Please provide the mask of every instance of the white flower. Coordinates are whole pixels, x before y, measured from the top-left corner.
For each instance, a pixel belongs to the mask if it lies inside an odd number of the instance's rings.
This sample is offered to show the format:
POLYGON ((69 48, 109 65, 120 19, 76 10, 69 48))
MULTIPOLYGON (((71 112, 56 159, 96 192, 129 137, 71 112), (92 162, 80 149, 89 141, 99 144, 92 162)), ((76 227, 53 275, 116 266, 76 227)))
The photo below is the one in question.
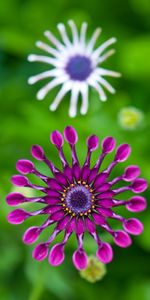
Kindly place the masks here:
POLYGON ((68 37, 65 26, 62 24, 58 24, 58 29, 62 39, 62 43, 49 31, 45 31, 44 34, 48 40, 52 43, 54 47, 52 47, 47 44, 39 41, 35 45, 49 54, 47 55, 38 55, 32 54, 28 56, 28 59, 31 63, 37 61, 46 63, 52 66, 50 70, 29 78, 28 83, 33 84, 45 78, 53 78, 44 87, 40 89, 37 95, 37 100, 43 100, 47 93, 58 85, 62 85, 62 86, 55 99, 50 106, 50 110, 55 111, 65 95, 70 91, 71 95, 69 113, 70 117, 76 117, 78 99, 80 94, 82 98, 81 111, 80 109, 81 114, 86 114, 88 109, 88 97, 89 87, 94 88, 98 93, 101 101, 106 101, 107 97, 104 91, 103 87, 107 89, 111 94, 115 93, 115 89, 104 79, 105 76, 118 77, 121 75, 117 72, 105 69, 99 66, 110 56, 116 51, 113 49, 104 52, 109 46, 116 42, 116 38, 112 38, 103 43, 97 49, 93 49, 101 31, 101 28, 97 28, 88 43, 86 40, 87 23, 82 23, 80 34, 79 34, 75 24, 72 20, 68 21, 72 34, 72 42, 68 37))

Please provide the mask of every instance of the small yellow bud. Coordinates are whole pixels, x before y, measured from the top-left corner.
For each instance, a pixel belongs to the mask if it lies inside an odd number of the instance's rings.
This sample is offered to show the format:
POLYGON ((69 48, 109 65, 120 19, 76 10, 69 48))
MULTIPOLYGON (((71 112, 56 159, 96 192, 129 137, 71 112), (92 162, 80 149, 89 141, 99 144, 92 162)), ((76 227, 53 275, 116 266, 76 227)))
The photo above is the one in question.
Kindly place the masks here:
POLYGON ((89 256, 88 261, 88 265, 86 269, 80 271, 80 273, 81 277, 88 281, 88 282, 93 283, 94 283, 102 279, 106 273, 106 268, 105 264, 101 263, 97 258, 93 256, 89 256))
POLYGON ((134 130, 141 125, 144 118, 144 115, 142 111, 134 107, 126 107, 122 109, 121 109, 118 115, 118 119, 121 126, 123 128, 127 130, 134 130))

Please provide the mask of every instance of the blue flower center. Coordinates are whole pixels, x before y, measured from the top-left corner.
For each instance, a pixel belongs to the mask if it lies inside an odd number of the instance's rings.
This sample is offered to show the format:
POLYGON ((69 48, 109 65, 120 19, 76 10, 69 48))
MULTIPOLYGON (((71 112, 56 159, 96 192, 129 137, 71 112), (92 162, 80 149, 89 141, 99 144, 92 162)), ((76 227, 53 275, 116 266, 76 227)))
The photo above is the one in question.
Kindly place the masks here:
POLYGON ((76 186, 72 188, 67 192, 65 200, 66 204, 66 205, 73 213, 78 214, 87 212, 90 208, 91 210, 91 202, 92 196, 89 190, 85 187, 81 185, 82 186, 76 186))
POLYGON ((88 78, 92 71, 92 64, 90 58, 87 57, 83 55, 75 55, 77 56, 72 56, 69 60, 67 64, 65 69, 67 73, 70 77, 73 80, 80 81, 84 81, 88 78))

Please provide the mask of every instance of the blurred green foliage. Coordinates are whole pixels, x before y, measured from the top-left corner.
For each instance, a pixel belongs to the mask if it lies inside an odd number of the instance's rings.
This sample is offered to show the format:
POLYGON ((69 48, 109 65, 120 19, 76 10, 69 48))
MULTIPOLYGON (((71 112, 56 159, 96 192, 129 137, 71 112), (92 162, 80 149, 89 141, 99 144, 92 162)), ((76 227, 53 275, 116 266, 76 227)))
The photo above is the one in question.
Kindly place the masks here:
MULTIPOLYGON (((57 129, 62 131, 65 126, 69 124, 75 126, 79 133, 79 142, 77 148, 81 162, 86 154, 85 143, 85 138, 92 132, 99 135, 100 139, 107 135, 112 135, 116 138, 118 143, 125 142, 130 143, 133 149, 131 157, 127 163, 138 164, 142 170, 142 176, 150 180, 150 171, 149 157, 150 141, 149 137, 150 129, 150 91, 149 87, 150 73, 150 62, 149 58, 150 48, 150 2, 146 0, 129 0, 120 2, 119 0, 92 1, 80 0, 8 0, 0 2, 0 113, 0 134, 1 138, 0 157, 0 179, 1 210, 0 225, 1 230, 0 249, 0 299, 5 300, 19 300, 76 299, 89 300, 99 297, 104 300, 115 300, 118 296, 119 300, 150 300, 150 272, 149 268, 150 262, 149 256, 150 250, 150 211, 138 214, 145 225, 145 231, 141 236, 134 239, 134 245, 129 249, 124 250, 114 247, 115 253, 114 261, 107 268, 107 274, 103 280, 93 285, 81 278, 71 263, 71 254, 76 245, 73 237, 68 244, 66 262, 60 267, 55 269, 48 265, 47 261, 39 263, 32 260, 31 254, 33 247, 25 247, 21 240, 22 235, 29 223, 17 227, 9 225, 6 220, 7 214, 10 210, 5 203, 5 195, 12 190, 9 177, 15 173, 15 161, 20 158, 30 158, 29 150, 32 144, 40 143, 51 159, 58 165, 58 159, 55 149, 49 143, 49 135, 52 130, 57 129), (79 26, 85 19, 89 24, 89 37, 97 25, 103 28, 102 40, 114 36, 118 37, 117 54, 104 65, 123 73, 122 79, 111 80, 117 91, 115 96, 109 95, 108 100, 104 105, 100 102, 96 93, 91 90, 90 99, 90 108, 86 117, 79 116, 73 120, 68 118, 68 108, 69 96, 66 97, 56 113, 49 112, 48 107, 55 95, 56 91, 51 92, 43 103, 36 101, 35 96, 38 86, 27 86, 27 77, 43 70, 41 65, 28 63, 26 59, 28 54, 35 51, 34 41, 42 39, 43 30, 50 29, 57 35, 56 26, 57 22, 65 22, 70 18, 74 19, 79 26), (145 117, 142 128, 131 132, 123 130, 119 125, 117 119, 118 111, 125 106, 135 106, 144 112, 145 117)), ((86 246, 87 254, 93 254, 95 250, 95 244, 87 237, 86 246)), ((115 174, 120 174, 126 163, 116 168, 115 174)), ((65 146, 65 153, 70 157, 69 150, 65 146)), ((98 151, 92 156, 96 159, 98 151)), ((149 192, 145 193, 149 201, 149 192)))

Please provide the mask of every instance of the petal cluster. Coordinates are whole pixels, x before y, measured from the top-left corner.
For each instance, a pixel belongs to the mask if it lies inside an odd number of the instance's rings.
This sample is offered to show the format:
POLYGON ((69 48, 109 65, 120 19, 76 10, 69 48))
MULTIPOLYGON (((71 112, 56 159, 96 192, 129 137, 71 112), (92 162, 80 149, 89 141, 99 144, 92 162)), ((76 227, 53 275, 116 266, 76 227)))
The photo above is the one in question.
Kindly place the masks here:
POLYGON ((31 151, 33 158, 46 164, 51 172, 50 176, 45 175, 38 171, 32 161, 22 159, 17 162, 16 167, 20 174, 14 175, 11 180, 14 186, 27 187, 40 192, 40 196, 28 198, 19 192, 14 192, 9 194, 6 199, 8 205, 13 206, 21 205, 21 208, 17 208, 8 214, 8 221, 13 224, 21 224, 27 219, 32 217, 34 222, 34 217, 41 215, 45 215, 45 220, 40 226, 33 226, 27 229, 23 236, 24 243, 28 245, 36 242, 44 230, 54 224, 54 228, 47 240, 47 241, 37 244, 33 251, 33 257, 37 260, 44 260, 48 255, 48 260, 51 265, 56 266, 60 265, 65 259, 65 247, 68 240, 73 233, 75 234, 78 246, 74 253, 72 258, 74 266, 79 270, 87 268, 88 258, 83 246, 84 233, 87 231, 97 244, 97 258, 104 264, 109 263, 113 258, 113 251, 111 245, 102 240, 97 228, 100 228, 111 235, 116 245, 123 248, 130 246, 132 241, 130 235, 138 235, 142 233, 143 229, 142 223, 136 218, 131 218, 127 219, 116 213, 115 208, 123 206, 128 210, 135 213, 142 211, 146 208, 146 199, 138 194, 146 191, 147 183, 143 178, 139 177, 140 173, 139 167, 135 165, 128 166, 120 176, 110 179, 110 175, 112 171, 117 164, 125 161, 130 155, 131 149, 128 144, 123 144, 117 147, 115 151, 114 158, 107 168, 102 169, 102 163, 108 154, 114 151, 116 144, 114 137, 106 137, 101 144, 101 152, 94 166, 91 167, 91 155, 99 146, 99 140, 97 136, 91 135, 87 140, 87 154, 84 163, 80 165, 76 151, 76 145, 78 138, 77 133, 73 127, 69 126, 64 129, 64 138, 58 130, 51 133, 50 140, 57 150, 62 164, 62 170, 58 169, 46 156, 42 147, 38 145, 33 146, 31 151), (72 161, 71 166, 68 162, 64 154, 63 149, 64 139, 71 149, 72 161), (40 202, 40 209, 29 212, 22 208, 22 203, 30 203, 35 205, 40 202), (54 241, 56 236, 63 231, 65 233, 62 242, 58 243, 51 247, 51 243, 54 241), (26 175, 33 174, 41 180, 41 185, 33 184, 26 175), (117 220, 120 224, 120 229, 114 230, 108 222, 112 219, 117 220), (131 198, 125 201, 123 195, 121 200, 119 195, 126 192, 131 192, 131 198))
POLYGON ((101 32, 101 28, 97 28, 89 41, 86 41, 87 22, 82 24, 80 32, 79 33, 74 22, 71 19, 68 23, 72 36, 71 40, 68 35, 64 24, 58 24, 57 27, 61 37, 61 42, 50 31, 46 31, 43 33, 52 45, 52 47, 47 43, 40 41, 36 42, 36 46, 47 53, 46 55, 42 55, 30 54, 27 59, 31 62, 39 62, 48 64, 49 68, 48 70, 40 74, 30 77, 28 81, 29 84, 34 84, 41 80, 50 79, 48 83, 37 92, 37 100, 43 100, 48 93, 57 86, 62 86, 53 102, 50 106, 50 110, 55 111, 64 97, 69 92, 71 92, 69 113, 70 117, 75 117, 77 112, 77 105, 80 94, 82 98, 82 102, 80 111, 83 115, 87 113, 88 107, 88 99, 89 87, 95 89, 98 93, 101 100, 106 102, 107 98, 104 88, 111 93, 114 94, 115 90, 107 81, 104 77, 106 76, 115 77, 119 77, 120 73, 102 68, 101 64, 116 51, 113 49, 105 51, 107 48, 116 42, 116 38, 111 38, 103 43, 97 48, 94 47, 101 32))

